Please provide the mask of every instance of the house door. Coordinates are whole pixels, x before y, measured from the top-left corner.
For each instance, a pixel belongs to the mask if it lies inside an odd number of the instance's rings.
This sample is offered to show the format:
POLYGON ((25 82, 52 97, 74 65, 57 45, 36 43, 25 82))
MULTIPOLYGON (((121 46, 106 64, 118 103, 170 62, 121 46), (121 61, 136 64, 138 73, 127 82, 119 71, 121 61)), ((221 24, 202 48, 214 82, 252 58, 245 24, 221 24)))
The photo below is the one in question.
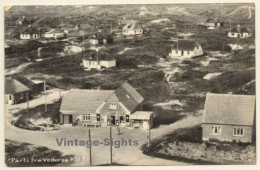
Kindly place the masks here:
POLYGON ((72 115, 63 115, 64 123, 65 124, 71 124, 72 122, 72 115))
POLYGON ((99 123, 100 119, 100 114, 97 114, 97 120, 99 123))
POLYGON ((181 51, 181 56, 183 56, 184 52, 185 51, 181 51))
POLYGON ((111 116, 111 125, 115 125, 115 116, 111 116))

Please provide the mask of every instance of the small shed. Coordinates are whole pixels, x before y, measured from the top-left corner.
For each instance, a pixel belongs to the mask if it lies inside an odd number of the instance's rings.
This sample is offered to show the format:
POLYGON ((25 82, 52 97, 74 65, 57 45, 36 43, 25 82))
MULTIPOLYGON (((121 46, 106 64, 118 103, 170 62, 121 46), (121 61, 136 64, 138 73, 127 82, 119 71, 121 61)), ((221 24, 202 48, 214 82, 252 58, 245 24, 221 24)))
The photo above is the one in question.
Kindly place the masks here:
POLYGON ((153 124, 153 114, 155 113, 148 111, 137 111, 133 113, 130 116, 130 122, 132 123, 132 127, 141 128, 146 130, 152 128, 153 124))

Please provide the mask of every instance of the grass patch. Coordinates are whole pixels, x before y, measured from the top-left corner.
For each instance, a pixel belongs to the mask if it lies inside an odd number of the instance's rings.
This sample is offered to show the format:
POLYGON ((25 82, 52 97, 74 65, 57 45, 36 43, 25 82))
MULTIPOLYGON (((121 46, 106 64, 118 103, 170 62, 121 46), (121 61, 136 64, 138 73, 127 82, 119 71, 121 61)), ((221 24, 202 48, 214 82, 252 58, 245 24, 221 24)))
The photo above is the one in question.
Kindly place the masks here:
POLYGON ((51 118, 49 119, 53 122, 51 123, 58 123, 59 121, 59 111, 61 103, 61 100, 60 100, 51 104, 47 104, 47 112, 45 112, 45 105, 43 104, 29 109, 29 111, 28 111, 25 109, 18 112, 13 115, 19 118, 14 123, 14 125, 20 128, 31 130, 41 130, 41 128, 36 125, 34 125, 29 121, 29 117, 31 119, 39 120, 40 119, 44 119, 51 118))

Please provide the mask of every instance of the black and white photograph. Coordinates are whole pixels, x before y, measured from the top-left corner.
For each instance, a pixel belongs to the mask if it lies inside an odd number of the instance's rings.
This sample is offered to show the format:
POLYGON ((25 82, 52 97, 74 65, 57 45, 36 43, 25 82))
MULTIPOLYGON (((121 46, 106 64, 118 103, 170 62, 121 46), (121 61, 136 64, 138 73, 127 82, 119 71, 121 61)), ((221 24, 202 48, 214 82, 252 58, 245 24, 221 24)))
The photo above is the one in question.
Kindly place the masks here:
POLYGON ((198 3, 194 1, 187 3, 170 3, 102 4, 41 5, 31 4, 20 5, 7 4, 1 8, 4 14, 3 35, 4 80, 3 109, 4 139, 2 144, 5 154, 5 167, 68 167, 113 166, 162 166, 213 165, 256 165, 257 132, 256 125, 256 46, 256 6, 254 2, 246 2, 198 3))

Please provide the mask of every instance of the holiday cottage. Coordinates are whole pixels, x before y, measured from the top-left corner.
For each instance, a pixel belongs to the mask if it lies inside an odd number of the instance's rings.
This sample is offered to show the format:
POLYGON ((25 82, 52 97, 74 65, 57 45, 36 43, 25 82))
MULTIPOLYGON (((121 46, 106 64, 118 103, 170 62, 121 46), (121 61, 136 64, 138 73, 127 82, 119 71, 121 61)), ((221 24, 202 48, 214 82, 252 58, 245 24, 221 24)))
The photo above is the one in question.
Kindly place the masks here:
POLYGON ((101 127, 112 126, 128 127, 137 128, 148 129, 153 126, 153 112, 142 111, 142 106, 143 98, 129 83, 124 83, 116 90, 72 90, 64 96, 61 104, 60 111, 60 122, 64 124, 72 124, 86 127, 89 126, 101 127))
POLYGON ((204 54, 201 46, 197 41, 193 40, 177 40, 175 44, 173 46, 170 53, 169 54, 170 57, 180 57, 189 58, 202 55, 204 54))
POLYGON ((209 92, 206 96, 206 100, 205 105, 202 125, 203 127, 203 132, 202 136, 203 140, 216 139, 222 141, 232 141, 251 142, 255 136, 255 96, 251 95, 245 95, 223 94, 211 94, 209 92))
POLYGON ((123 27, 123 35, 138 35, 143 34, 143 30, 140 26, 135 23, 137 22, 131 22, 129 23, 123 27))
POLYGON ((30 27, 28 28, 24 31, 20 33, 20 39, 25 40, 36 39, 40 39, 41 37, 40 31, 35 28, 32 28, 30 27))
POLYGON ((228 37, 235 38, 243 38, 252 37, 252 30, 247 27, 242 27, 239 25, 237 25, 237 26, 233 28, 229 33, 228 31, 228 37))
POLYGON ((113 40, 112 35, 100 30, 100 31, 92 35, 89 39, 89 43, 93 45, 104 44, 108 44, 113 43, 113 40))
POLYGON ((94 69, 100 70, 108 68, 115 67, 116 65, 116 61, 114 57, 107 53, 102 51, 98 52, 93 52, 95 51, 88 53, 88 55, 83 57, 83 66, 85 70, 89 70, 93 68, 94 69))
POLYGON ((221 20, 211 18, 207 18, 209 19, 204 23, 204 27, 205 26, 209 29, 214 29, 216 27, 220 27, 224 25, 223 22, 219 21, 221 20))
POLYGON ((8 77, 6 77, 5 80, 5 104, 9 104, 11 105, 19 103, 27 100, 27 97, 30 98, 30 88, 27 87, 23 84, 15 79, 8 77))

